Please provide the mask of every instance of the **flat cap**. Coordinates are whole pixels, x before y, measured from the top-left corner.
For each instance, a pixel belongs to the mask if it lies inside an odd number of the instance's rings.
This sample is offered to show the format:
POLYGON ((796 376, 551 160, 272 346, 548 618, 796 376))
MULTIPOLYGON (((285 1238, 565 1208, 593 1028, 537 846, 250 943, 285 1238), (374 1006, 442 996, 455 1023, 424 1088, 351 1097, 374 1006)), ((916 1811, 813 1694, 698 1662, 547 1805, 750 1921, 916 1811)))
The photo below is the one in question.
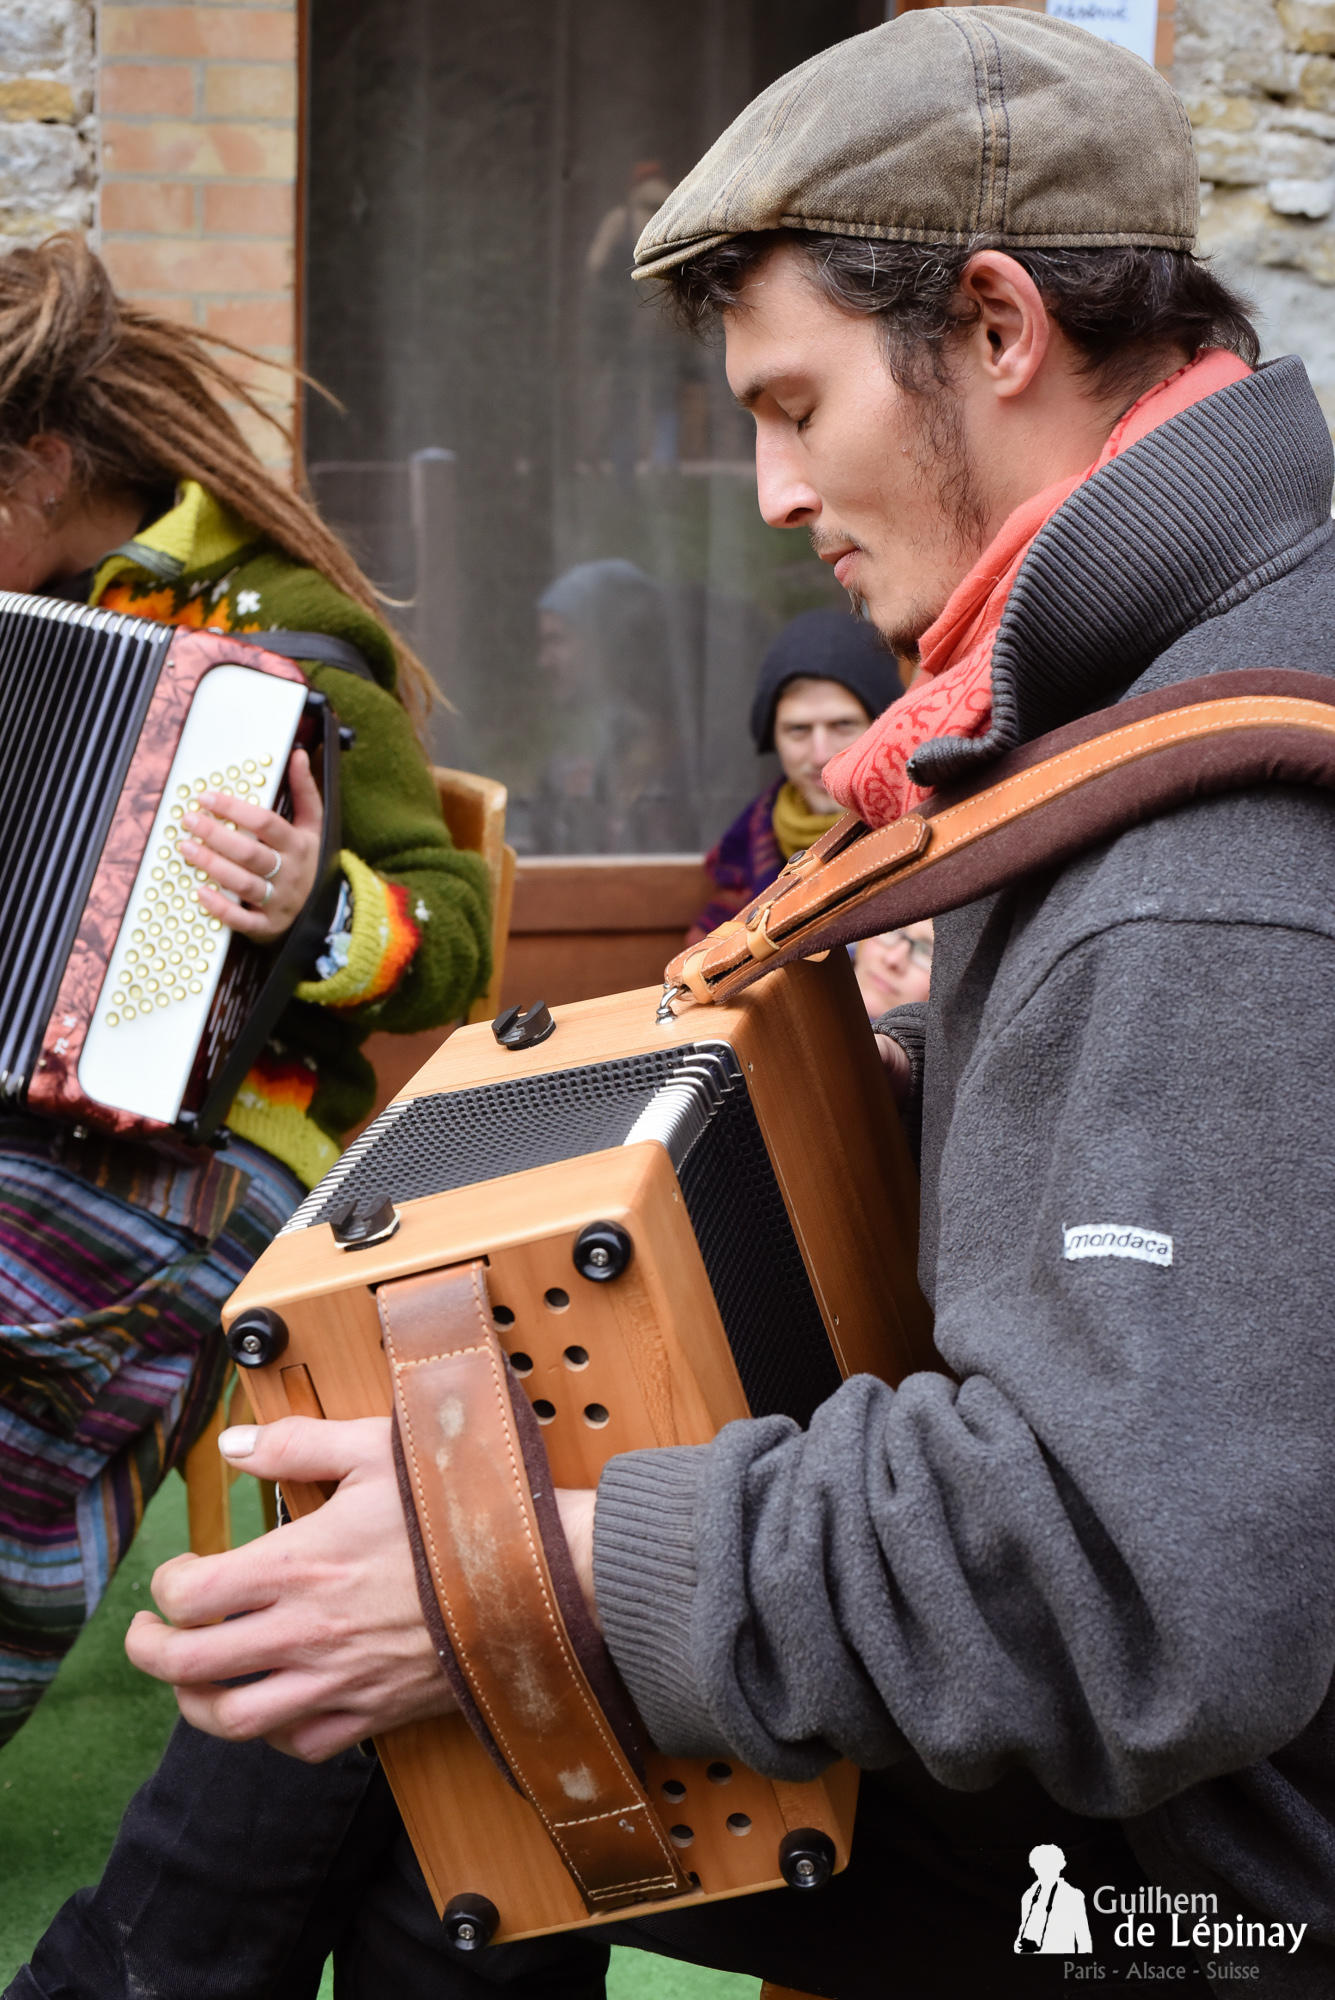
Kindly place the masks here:
POLYGON ((901 241, 965 243, 981 237, 1001 247, 1137 246, 1192 250, 1198 221, 1198 173, 1186 112, 1167 82, 1142 59, 1067 22, 1014 7, 923 8, 822 51, 769 86, 743 111, 651 219, 635 248, 636 278, 655 277, 738 234, 793 228, 901 241))

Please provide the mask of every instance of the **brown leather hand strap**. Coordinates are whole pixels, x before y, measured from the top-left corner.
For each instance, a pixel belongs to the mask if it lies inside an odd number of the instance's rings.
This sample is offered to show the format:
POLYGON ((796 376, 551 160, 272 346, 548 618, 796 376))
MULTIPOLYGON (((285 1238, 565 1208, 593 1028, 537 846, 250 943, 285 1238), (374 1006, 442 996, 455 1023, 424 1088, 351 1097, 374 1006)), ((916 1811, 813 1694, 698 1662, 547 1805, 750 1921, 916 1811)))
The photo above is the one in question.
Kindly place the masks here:
POLYGON ((991 767, 988 784, 965 795, 937 795, 922 809, 872 833, 848 814, 803 855, 794 856, 775 884, 727 924, 671 960, 664 976, 678 1003, 728 1000, 775 965, 941 913, 1071 858, 1105 838, 1195 798, 1266 781, 1335 787, 1335 682, 1325 676, 1285 671, 1245 671, 1188 682, 1105 709, 1035 741, 991 767))
POLYGON ((399 1442, 424 1554, 450 1646, 489 1741, 541 1818, 591 1913, 685 1893, 692 1885, 582 1666, 558 1600, 501 1350, 492 1323, 482 1262, 385 1283, 376 1294, 393 1386, 399 1442))

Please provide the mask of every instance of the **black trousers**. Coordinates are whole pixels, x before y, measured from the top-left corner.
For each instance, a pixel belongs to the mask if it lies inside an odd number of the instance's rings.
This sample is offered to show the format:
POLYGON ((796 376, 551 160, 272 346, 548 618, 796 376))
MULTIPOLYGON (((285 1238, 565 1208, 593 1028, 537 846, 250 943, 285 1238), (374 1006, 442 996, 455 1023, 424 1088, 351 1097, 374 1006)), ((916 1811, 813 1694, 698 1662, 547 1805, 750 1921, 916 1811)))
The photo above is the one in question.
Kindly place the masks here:
MULTIPOLYGON (((447 1945, 380 1768, 358 1751, 310 1768, 259 1745, 226 1745, 181 1724, 159 1768, 131 1803, 101 1882, 67 1902, 6 1995, 13 2000, 315 2000, 325 1959, 334 1954, 336 2000, 485 2000, 496 1991, 541 2000, 602 2000, 610 1942, 758 1977, 834 2000, 1016 2000, 1069 1991, 1061 1958, 1014 1955, 1030 1848, 1054 1841, 1066 1851, 1068 1880, 1090 1891, 1104 1882, 1135 1889, 1144 1879, 1117 1825, 1075 1818, 1020 1776, 976 1796, 946 1792, 912 1764, 864 1777, 852 1863, 814 1894, 784 1890, 722 1901, 704 1908, 490 1949, 462 1960, 447 1945)), ((1111 1974, 1119 1958, 1100 1942, 1098 1955, 1111 1974)))

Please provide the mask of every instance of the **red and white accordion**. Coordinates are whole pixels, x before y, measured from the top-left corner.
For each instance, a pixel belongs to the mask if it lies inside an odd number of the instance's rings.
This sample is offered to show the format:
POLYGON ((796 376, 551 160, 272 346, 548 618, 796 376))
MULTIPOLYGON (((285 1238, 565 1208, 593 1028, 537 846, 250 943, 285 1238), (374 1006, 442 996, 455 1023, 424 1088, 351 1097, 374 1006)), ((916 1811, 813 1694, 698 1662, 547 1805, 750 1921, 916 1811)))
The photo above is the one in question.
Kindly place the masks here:
POLYGON ((211 1138, 296 983, 306 973, 325 933, 336 882, 338 725, 332 709, 289 658, 219 633, 184 629, 37 597, 0 593, 0 1108, 52 1115, 128 1138, 211 1138), (178 853, 182 817, 207 787, 284 811, 289 754, 298 742, 309 749, 324 792, 325 822, 317 886, 293 929, 276 946, 260 947, 209 916, 194 893, 202 878, 178 853))

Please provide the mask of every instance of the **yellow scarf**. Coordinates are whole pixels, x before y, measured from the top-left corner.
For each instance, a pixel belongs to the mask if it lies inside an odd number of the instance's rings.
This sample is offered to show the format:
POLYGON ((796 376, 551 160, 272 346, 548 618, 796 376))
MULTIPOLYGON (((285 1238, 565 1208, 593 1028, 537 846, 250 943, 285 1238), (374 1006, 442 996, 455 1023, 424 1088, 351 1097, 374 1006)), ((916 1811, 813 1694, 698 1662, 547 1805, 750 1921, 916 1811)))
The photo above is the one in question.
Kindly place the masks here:
POLYGON ((828 813, 815 813, 809 809, 799 788, 789 780, 779 789, 772 812, 772 825, 777 843, 786 861, 795 852, 806 849, 842 816, 840 808, 828 813))

